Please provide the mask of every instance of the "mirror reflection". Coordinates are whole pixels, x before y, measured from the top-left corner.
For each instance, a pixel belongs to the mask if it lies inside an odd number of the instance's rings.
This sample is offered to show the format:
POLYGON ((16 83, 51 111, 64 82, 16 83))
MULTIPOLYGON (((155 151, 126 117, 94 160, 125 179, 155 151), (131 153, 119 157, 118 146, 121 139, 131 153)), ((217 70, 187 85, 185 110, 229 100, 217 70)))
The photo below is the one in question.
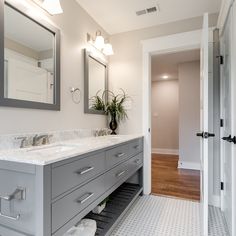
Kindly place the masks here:
POLYGON ((38 102, 51 104, 55 104, 55 89, 54 56, 54 34, 47 29, 32 20, 6 4, 4 7, 4 97, 7 98, 28 101, 38 102))
POLYGON ((89 57, 88 65, 89 71, 88 70, 89 86, 88 92, 89 100, 89 109, 92 109, 92 105, 93 98, 97 95, 99 95, 101 97, 103 92, 106 90, 106 65, 103 64, 94 58, 90 56, 89 57))

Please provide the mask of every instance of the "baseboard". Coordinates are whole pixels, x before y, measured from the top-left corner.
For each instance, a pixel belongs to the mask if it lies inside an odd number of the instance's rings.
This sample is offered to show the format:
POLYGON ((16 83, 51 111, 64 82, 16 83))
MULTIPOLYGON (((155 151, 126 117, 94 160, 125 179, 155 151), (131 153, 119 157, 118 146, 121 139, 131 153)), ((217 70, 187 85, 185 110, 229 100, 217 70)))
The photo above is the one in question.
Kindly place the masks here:
POLYGON ((181 169, 185 169, 196 170, 200 170, 200 163, 187 162, 179 161, 178 164, 178 168, 181 169))
POLYGON ((221 207, 221 201, 219 200, 221 200, 220 196, 216 195, 211 195, 209 198, 209 205, 219 208, 221 207))
POLYGON ((177 149, 167 149, 153 148, 152 151, 153 154, 160 154, 175 155, 179 155, 179 150, 177 149))

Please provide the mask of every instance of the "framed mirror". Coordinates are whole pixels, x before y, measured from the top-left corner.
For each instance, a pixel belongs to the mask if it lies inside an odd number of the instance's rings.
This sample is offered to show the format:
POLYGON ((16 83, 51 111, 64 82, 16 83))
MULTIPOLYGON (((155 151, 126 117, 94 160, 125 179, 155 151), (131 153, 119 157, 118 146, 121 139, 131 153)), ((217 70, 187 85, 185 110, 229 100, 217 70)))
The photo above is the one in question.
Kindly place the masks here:
POLYGON ((38 21, 29 16, 19 9, 13 6, 5 1, 1 0, 0 13, 0 52, 1 56, 0 65, 0 106, 6 106, 24 108, 41 109, 56 110, 60 110, 60 33, 58 29, 43 20, 38 21))
POLYGON ((93 106, 95 96, 99 96, 101 98, 103 97, 104 102, 107 102, 107 94, 108 93, 104 92, 108 90, 108 64, 104 61, 97 57, 96 57, 86 50, 84 50, 85 62, 85 74, 84 72, 85 80, 84 105, 84 109, 85 113, 94 114, 104 114, 104 111, 94 109, 93 106))

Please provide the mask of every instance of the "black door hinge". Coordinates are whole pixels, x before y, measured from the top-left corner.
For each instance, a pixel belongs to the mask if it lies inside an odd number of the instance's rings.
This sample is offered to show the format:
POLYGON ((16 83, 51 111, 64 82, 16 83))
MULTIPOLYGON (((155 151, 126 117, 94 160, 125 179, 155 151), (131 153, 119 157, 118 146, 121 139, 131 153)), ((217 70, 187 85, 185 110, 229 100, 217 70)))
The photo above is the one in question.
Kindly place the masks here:
POLYGON ((219 57, 219 61, 220 65, 223 65, 224 63, 224 56, 220 55, 221 56, 217 56, 218 59, 219 57))
POLYGON ((224 120, 222 119, 220 119, 220 127, 224 127, 224 120))
POLYGON ((224 190, 224 182, 221 182, 221 190, 224 190))

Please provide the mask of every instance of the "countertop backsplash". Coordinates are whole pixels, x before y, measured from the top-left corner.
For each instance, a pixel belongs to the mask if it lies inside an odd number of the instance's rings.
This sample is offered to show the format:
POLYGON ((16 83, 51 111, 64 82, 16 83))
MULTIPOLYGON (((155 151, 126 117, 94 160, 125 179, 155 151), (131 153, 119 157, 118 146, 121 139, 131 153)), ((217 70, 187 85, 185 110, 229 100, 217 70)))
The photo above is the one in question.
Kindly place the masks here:
POLYGON ((73 130, 55 131, 51 131, 39 133, 22 133, 6 135, 0 135, 0 151, 3 150, 15 149, 20 148, 21 142, 21 140, 17 138, 26 137, 29 139, 32 138, 32 140, 35 135, 41 135, 48 134, 53 136, 50 139, 50 143, 60 142, 63 141, 77 139, 91 137, 97 136, 97 132, 102 130, 108 133, 109 133, 109 129, 105 128, 100 128, 102 129, 97 128, 99 129, 77 129, 73 130))

